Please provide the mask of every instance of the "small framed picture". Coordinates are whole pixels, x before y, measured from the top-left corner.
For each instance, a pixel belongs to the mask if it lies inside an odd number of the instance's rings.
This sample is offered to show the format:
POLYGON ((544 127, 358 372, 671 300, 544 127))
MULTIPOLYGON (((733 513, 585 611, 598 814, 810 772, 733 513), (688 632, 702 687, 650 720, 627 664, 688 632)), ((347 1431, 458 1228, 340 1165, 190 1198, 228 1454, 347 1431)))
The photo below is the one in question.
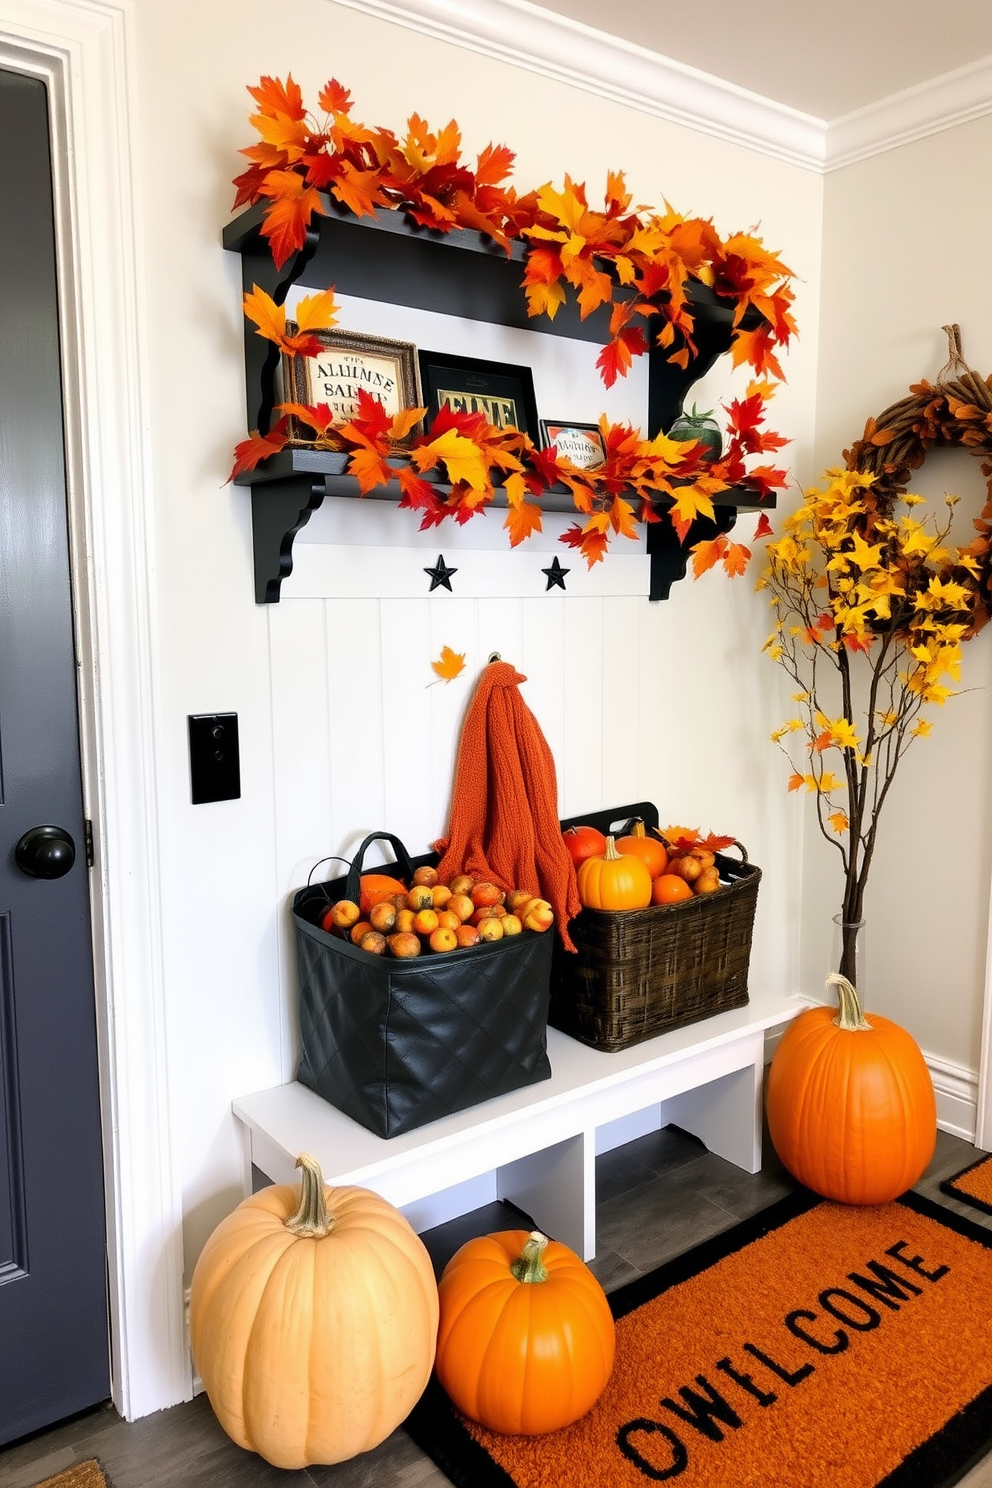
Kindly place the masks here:
POLYGON ((421 350, 419 356, 421 382, 426 405, 428 426, 441 407, 447 405, 457 412, 483 412, 489 423, 500 429, 513 427, 528 435, 536 445, 539 431, 532 372, 529 367, 497 363, 460 356, 421 350))
POLYGON ((605 463, 606 451, 601 431, 597 424, 541 420, 542 444, 544 448, 551 448, 559 459, 565 459, 578 468, 584 470, 594 470, 605 463))
MULTIPOLYGON (((358 390, 364 390, 379 402, 390 417, 408 409, 422 406, 418 371, 417 350, 413 343, 385 339, 347 331, 323 330, 312 333, 321 344, 320 354, 313 356, 290 356, 283 359, 284 386, 290 399, 310 406, 327 405, 331 410, 336 424, 346 423, 358 410, 358 390)), ((307 443, 307 425, 291 419, 290 438, 297 443, 307 443)), ((295 335, 297 327, 287 322, 287 332, 295 335)), ((421 431, 418 425, 410 434, 406 443, 421 431)))

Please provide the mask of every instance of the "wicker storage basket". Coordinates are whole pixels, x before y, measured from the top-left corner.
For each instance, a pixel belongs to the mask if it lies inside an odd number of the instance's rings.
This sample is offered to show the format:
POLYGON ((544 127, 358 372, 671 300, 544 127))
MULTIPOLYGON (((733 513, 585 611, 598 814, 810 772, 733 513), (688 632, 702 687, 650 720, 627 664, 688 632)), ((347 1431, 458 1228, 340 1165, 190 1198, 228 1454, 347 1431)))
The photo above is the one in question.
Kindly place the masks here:
MULTIPOLYGON (((569 954, 556 938, 552 972, 549 1024, 595 1048, 615 1052, 670 1030, 747 1003, 751 939, 761 870, 747 861, 746 851, 738 843, 743 861, 720 853, 715 857, 723 885, 718 892, 667 905, 620 912, 583 909, 569 925, 577 951, 569 954)), ((563 820, 562 827, 587 823, 619 834, 630 819, 641 817, 649 828, 659 826, 657 808, 648 802, 563 820)))

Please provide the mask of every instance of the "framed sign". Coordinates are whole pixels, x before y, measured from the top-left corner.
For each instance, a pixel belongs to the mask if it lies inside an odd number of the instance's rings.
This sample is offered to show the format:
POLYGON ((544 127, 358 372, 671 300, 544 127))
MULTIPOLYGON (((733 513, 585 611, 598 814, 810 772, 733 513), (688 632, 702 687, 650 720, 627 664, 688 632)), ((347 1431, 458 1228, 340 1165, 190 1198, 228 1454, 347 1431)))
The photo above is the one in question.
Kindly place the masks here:
MULTIPOLYGON (((413 343, 389 340, 346 331, 325 330, 312 333, 323 348, 318 355, 284 357, 284 383, 292 400, 311 406, 326 405, 331 409, 335 423, 346 423, 357 411, 359 390, 364 390, 379 402, 390 417, 421 404, 416 347, 413 343)), ((295 442, 307 443, 305 424, 290 432, 295 442)), ((287 323, 287 332, 295 334, 297 326, 287 323)))
POLYGON ((539 432, 532 371, 529 367, 497 363, 460 356, 421 350, 419 356, 421 382, 426 405, 428 426, 442 405, 450 406, 455 412, 482 413, 495 428, 515 427, 525 433, 537 444, 539 432))
POLYGON ((602 434, 597 424, 541 420, 542 446, 553 450, 557 458, 568 460, 572 465, 584 470, 593 470, 605 464, 606 452, 602 434))

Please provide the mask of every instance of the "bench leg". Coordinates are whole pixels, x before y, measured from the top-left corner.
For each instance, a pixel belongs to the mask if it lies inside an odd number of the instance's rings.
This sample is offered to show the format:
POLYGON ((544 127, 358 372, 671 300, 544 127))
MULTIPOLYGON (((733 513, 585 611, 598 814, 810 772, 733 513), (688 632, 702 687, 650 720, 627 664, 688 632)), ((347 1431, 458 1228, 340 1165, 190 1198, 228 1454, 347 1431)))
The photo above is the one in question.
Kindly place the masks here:
POLYGON ((585 1261, 595 1255, 595 1167, 594 1134, 581 1133, 552 1146, 502 1166, 497 1171, 497 1197, 513 1202, 533 1217, 536 1223, 552 1237, 570 1247, 585 1261))
POLYGON ((750 1173, 759 1172, 761 1165, 761 1114, 763 1063, 760 1058, 752 1064, 668 1100, 664 1104, 663 1119, 680 1127, 698 1137, 710 1151, 750 1173))

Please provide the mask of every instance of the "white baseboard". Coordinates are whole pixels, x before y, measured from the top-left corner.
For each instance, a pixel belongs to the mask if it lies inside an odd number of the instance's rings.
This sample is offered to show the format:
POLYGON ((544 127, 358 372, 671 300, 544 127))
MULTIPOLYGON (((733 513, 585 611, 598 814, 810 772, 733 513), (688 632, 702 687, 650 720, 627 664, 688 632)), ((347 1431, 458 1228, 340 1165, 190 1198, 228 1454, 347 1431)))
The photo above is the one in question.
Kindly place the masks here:
POLYGON ((975 1142, 977 1123, 978 1073, 929 1054, 924 1055, 932 1077, 937 1104, 937 1127, 971 1142, 975 1142))

